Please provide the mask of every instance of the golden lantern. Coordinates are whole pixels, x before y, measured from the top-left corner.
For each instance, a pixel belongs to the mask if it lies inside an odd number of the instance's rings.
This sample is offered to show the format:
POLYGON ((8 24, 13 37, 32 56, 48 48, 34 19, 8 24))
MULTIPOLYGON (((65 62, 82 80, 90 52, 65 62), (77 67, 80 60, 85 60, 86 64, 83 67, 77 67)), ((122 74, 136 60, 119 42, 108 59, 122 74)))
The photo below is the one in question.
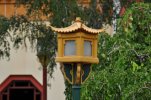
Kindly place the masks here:
POLYGON ((64 28, 56 28, 51 26, 51 29, 56 32, 58 33, 58 54, 56 58, 56 61, 59 62, 66 63, 64 62, 71 63, 98 63, 99 61, 97 57, 97 51, 98 33, 99 33, 105 30, 103 29, 94 29, 90 28, 83 24, 80 18, 78 16, 75 21, 71 26, 64 28))

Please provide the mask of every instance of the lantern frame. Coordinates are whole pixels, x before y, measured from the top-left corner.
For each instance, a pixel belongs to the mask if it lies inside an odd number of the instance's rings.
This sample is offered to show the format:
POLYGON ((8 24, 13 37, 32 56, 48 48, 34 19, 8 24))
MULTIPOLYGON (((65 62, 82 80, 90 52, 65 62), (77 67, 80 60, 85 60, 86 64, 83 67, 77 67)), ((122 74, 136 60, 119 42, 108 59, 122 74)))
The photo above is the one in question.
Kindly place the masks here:
POLYGON ((58 33, 57 37, 58 39, 58 53, 56 59, 57 62, 66 63, 98 63, 99 61, 99 59, 97 57, 97 47, 98 37, 98 33, 102 32, 105 30, 103 29, 94 29, 90 28, 83 24, 80 18, 76 18, 76 20, 71 26, 63 28, 56 28, 52 26, 51 27, 52 30, 58 33), (65 47, 66 41, 70 41, 68 40, 75 40, 75 46, 76 52, 75 50, 75 55, 68 55, 68 56, 64 54, 65 52, 65 47), (84 55, 84 41, 91 41, 91 56, 84 55))

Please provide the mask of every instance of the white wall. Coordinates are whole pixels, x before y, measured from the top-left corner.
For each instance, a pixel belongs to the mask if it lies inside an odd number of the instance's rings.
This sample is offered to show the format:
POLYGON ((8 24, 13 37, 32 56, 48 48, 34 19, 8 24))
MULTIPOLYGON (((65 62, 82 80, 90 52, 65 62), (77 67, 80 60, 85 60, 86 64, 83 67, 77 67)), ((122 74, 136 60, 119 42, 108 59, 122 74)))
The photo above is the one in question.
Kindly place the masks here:
MULTIPOLYGON (((42 85, 42 70, 40 70, 41 65, 39 63, 35 53, 30 50, 25 50, 25 49, 21 47, 22 48, 17 51, 13 49, 11 51, 10 61, 4 60, 0 60, 0 85, 9 75, 14 74, 12 75, 17 74, 29 75, 33 75, 42 85)), ((51 87, 48 87, 48 100, 65 100, 64 91, 65 89, 63 76, 60 70, 59 66, 58 64, 56 69, 55 67, 54 78, 55 79, 51 79, 51 87)))

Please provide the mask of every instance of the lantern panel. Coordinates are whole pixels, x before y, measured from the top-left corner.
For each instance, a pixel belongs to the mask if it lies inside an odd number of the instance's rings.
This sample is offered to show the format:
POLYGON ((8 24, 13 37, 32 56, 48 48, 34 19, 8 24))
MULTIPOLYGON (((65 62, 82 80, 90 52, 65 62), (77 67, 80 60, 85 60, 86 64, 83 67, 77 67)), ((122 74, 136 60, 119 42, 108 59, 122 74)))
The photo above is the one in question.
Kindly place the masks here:
POLYGON ((64 50, 64 54, 65 56, 69 56, 76 55, 76 45, 75 40, 66 40, 65 43, 64 50))
POLYGON ((92 56, 92 42, 87 40, 84 40, 84 56, 92 56))

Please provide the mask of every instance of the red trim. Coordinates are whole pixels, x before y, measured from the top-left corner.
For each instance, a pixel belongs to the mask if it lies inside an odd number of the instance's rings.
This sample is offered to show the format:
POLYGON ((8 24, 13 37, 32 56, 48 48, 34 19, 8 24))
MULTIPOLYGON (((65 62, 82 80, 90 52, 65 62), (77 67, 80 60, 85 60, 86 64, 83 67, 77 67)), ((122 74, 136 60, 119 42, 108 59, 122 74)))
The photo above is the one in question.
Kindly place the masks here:
POLYGON ((124 15, 126 9, 124 8, 126 7, 122 7, 120 10, 120 11, 119 15, 122 16, 124 15))
POLYGON ((42 96, 41 95, 41 100, 42 100, 43 96, 43 86, 31 75, 10 75, 9 77, 5 79, 5 80, 0 86, 0 96, 1 98, 1 93, 11 82, 15 80, 16 81, 29 81, 40 91, 42 96))

